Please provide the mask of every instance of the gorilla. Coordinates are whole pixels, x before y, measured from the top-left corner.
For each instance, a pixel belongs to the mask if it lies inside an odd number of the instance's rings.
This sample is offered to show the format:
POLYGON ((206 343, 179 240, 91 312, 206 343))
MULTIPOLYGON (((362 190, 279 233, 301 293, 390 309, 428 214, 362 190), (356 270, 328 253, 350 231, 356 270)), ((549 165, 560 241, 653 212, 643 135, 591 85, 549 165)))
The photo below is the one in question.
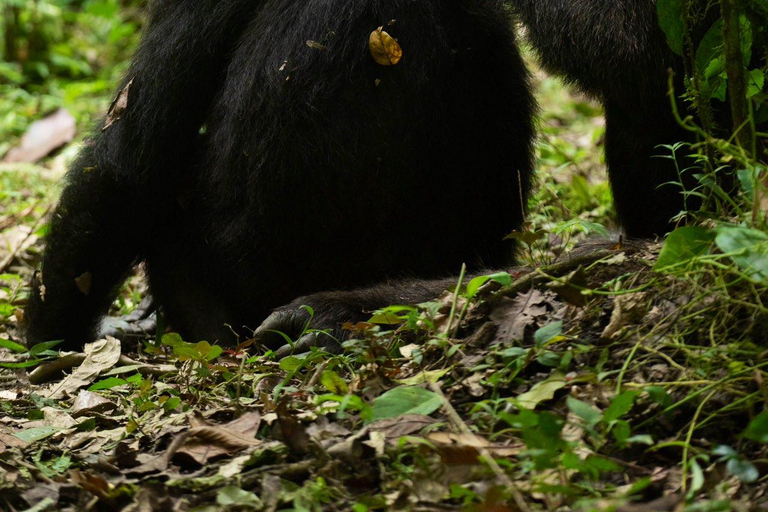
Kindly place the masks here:
MULTIPOLYGON (((230 343, 246 338, 277 307, 299 296, 329 289, 356 289, 404 276, 434 278, 455 273, 465 261, 470 269, 508 265, 515 249, 503 237, 521 224, 531 180, 534 102, 508 15, 498 0, 164 0, 153 3, 148 26, 111 110, 68 172, 66 185, 51 221, 41 272, 35 276, 25 315, 27 344, 63 339, 62 348, 75 349, 93 338, 120 285, 135 263, 145 261, 151 292, 168 325, 189 340, 230 343), (399 43, 403 58, 393 66, 373 59, 369 38, 380 27, 399 43)), ((377 297, 354 304, 357 313, 377 297)))
MULTIPOLYGON (((187 339, 226 343, 253 337, 272 349, 284 344, 276 329, 293 337, 301 335, 310 317, 305 305, 314 308, 313 327, 330 329, 335 337, 343 336, 340 324, 366 319, 366 312, 389 304, 427 301, 449 285, 463 262, 471 274, 510 264, 515 247, 503 236, 521 226, 531 181, 534 102, 510 20, 502 0, 196 0, 164 0, 153 5, 150 22, 109 115, 68 173, 68 182, 53 216, 41 273, 35 276, 25 317, 28 344, 60 338, 70 350, 93 338, 120 284, 135 263, 145 261, 152 294, 168 325, 187 339), (403 59, 393 65, 381 65, 372 55, 368 38, 380 27, 400 44, 403 59)), ((683 64, 669 49, 656 19, 655 0, 510 0, 546 66, 603 101, 606 114, 606 157, 619 219, 630 237, 664 234, 684 203, 678 187, 660 185, 679 179, 675 165, 657 146, 691 139, 674 120, 667 95, 667 69, 676 70, 676 85, 682 92, 683 64)), ((303 336, 296 349, 315 344, 338 347, 332 337, 303 336)))

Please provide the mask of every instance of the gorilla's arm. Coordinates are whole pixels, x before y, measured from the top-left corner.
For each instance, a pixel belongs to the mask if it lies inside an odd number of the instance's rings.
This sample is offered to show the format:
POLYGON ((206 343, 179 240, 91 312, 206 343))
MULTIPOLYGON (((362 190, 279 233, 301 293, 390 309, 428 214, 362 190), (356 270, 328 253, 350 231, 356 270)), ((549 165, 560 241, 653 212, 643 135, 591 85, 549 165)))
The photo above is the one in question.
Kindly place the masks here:
MULTIPOLYGON (((372 311, 392 305, 405 305, 416 304, 432 300, 457 283, 458 277, 454 276, 441 279, 413 279, 393 281, 355 290, 322 292, 298 298, 290 303, 275 310, 254 333, 255 341, 269 348, 277 349, 277 357, 284 357, 293 352, 303 352, 314 346, 321 346, 331 351, 338 351, 340 347, 337 341, 343 341, 346 334, 342 328, 342 324, 347 322, 354 323, 370 319, 372 311), (281 332, 296 342, 293 347, 286 345, 281 332), (306 328, 327 330, 328 334, 322 332, 304 333, 306 328), (314 316, 310 316, 305 306, 314 309, 314 316)), ((481 275, 490 271, 476 273, 481 275)))
POLYGON ((255 2, 250 0, 165 0, 155 4, 146 33, 124 81, 120 99, 128 102, 125 111, 112 113, 114 124, 94 135, 68 173, 67 184, 52 218, 41 274, 35 277, 25 316, 28 345, 55 339, 65 339, 64 348, 78 347, 91 336, 98 317, 106 312, 117 287, 142 252, 145 242, 153 237, 153 225, 176 200, 176 194, 184 179, 191 179, 189 164, 215 92, 222 81, 230 50, 248 21, 255 2), (130 226, 142 226, 139 231, 130 226))

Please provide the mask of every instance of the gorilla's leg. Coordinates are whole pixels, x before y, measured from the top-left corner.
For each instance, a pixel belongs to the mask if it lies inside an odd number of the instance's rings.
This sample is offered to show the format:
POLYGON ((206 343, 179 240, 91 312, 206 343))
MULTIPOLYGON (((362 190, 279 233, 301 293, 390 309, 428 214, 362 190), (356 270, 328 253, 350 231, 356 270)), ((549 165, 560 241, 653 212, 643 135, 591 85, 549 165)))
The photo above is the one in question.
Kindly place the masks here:
POLYGON ((691 135, 676 124, 667 98, 660 98, 656 103, 627 105, 610 101, 605 101, 606 131, 606 159, 617 215, 628 236, 633 237, 647 237, 653 235, 663 235, 674 227, 670 220, 684 209, 697 209, 701 202, 693 196, 686 196, 684 191, 691 191, 695 185, 695 177, 685 169, 694 162, 686 157, 688 153, 683 147, 676 152, 676 161, 669 147, 659 147, 687 140, 691 135))
POLYGON ((129 70, 117 103, 127 103, 124 111, 114 110, 111 115, 113 124, 98 134, 70 170, 60 202, 53 216, 42 268, 42 276, 35 279, 26 312, 27 343, 31 345, 45 340, 64 339, 64 348, 75 348, 92 337, 99 317, 107 311, 117 286, 166 220, 165 211, 175 205, 177 185, 189 168, 189 156, 208 113, 212 98, 221 81, 228 53, 247 22, 254 4, 252 0, 166 0, 156 4, 145 36, 129 70), (145 232, 131 231, 130 225, 141 225, 145 232))
MULTIPOLYGON (((606 160, 619 219, 629 236, 642 237, 663 234, 671 229, 670 219, 685 208, 680 186, 662 184, 680 180, 674 160, 657 156, 671 156, 671 151, 657 147, 691 140, 691 135, 676 124, 667 95, 669 67, 676 71, 676 93, 682 92, 682 63, 667 46, 664 35, 659 28, 654 0, 511 0, 528 30, 529 38, 537 50, 545 68, 560 75, 603 102, 606 110, 606 160)), ((680 102, 681 111, 686 107, 680 102)))

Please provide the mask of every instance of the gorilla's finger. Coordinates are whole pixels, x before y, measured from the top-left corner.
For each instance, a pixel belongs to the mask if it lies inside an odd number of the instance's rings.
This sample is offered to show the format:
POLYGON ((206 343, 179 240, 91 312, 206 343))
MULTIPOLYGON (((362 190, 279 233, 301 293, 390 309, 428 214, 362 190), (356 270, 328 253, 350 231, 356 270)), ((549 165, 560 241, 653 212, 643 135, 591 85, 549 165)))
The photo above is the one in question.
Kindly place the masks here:
POLYGON ((254 332, 254 338, 256 342, 269 348, 280 347, 286 343, 286 337, 291 340, 300 336, 305 329, 310 318, 304 309, 286 309, 273 312, 254 332))

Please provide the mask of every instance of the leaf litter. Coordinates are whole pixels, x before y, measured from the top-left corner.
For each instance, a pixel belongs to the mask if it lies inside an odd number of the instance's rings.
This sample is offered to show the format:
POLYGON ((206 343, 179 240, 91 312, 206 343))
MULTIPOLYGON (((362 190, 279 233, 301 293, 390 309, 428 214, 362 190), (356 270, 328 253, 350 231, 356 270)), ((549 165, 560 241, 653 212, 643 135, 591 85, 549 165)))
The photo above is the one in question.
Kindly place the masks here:
MULTIPOLYGON (((0 500, 11 507, 68 510, 275 510, 287 507, 344 510, 678 510, 687 494, 711 502, 728 502, 732 510, 752 510, 765 500, 766 486, 748 478, 750 466, 760 475, 760 445, 738 436, 751 420, 732 404, 746 400, 758 404, 763 380, 761 366, 737 365, 732 344, 715 345, 697 340, 690 330, 702 331, 705 322, 681 323, 681 316, 717 319, 720 298, 712 297, 691 307, 673 278, 652 271, 657 245, 629 251, 614 250, 578 267, 579 281, 568 265, 518 269, 510 286, 482 288, 475 299, 463 299, 453 320, 448 319, 453 293, 420 307, 392 331, 373 324, 361 325, 340 357, 316 351, 298 358, 300 366, 275 362, 255 353, 224 353, 208 361, 203 344, 181 349, 180 341, 157 347, 150 339, 139 353, 120 355, 120 341, 110 337, 87 345, 68 375, 32 385, 24 370, 7 368, 0 393, 3 412, 0 422, 0 500), (551 286, 569 286, 575 281, 585 300, 567 300, 551 286), (707 362, 719 356, 734 358, 730 374, 707 362), (629 293, 597 293, 626 282, 629 293), (455 336, 448 336, 444 325, 456 324, 455 336), (718 456, 717 446, 739 447, 718 456)), ((17 361, 30 356, 0 347, 0 361, 17 361)))

